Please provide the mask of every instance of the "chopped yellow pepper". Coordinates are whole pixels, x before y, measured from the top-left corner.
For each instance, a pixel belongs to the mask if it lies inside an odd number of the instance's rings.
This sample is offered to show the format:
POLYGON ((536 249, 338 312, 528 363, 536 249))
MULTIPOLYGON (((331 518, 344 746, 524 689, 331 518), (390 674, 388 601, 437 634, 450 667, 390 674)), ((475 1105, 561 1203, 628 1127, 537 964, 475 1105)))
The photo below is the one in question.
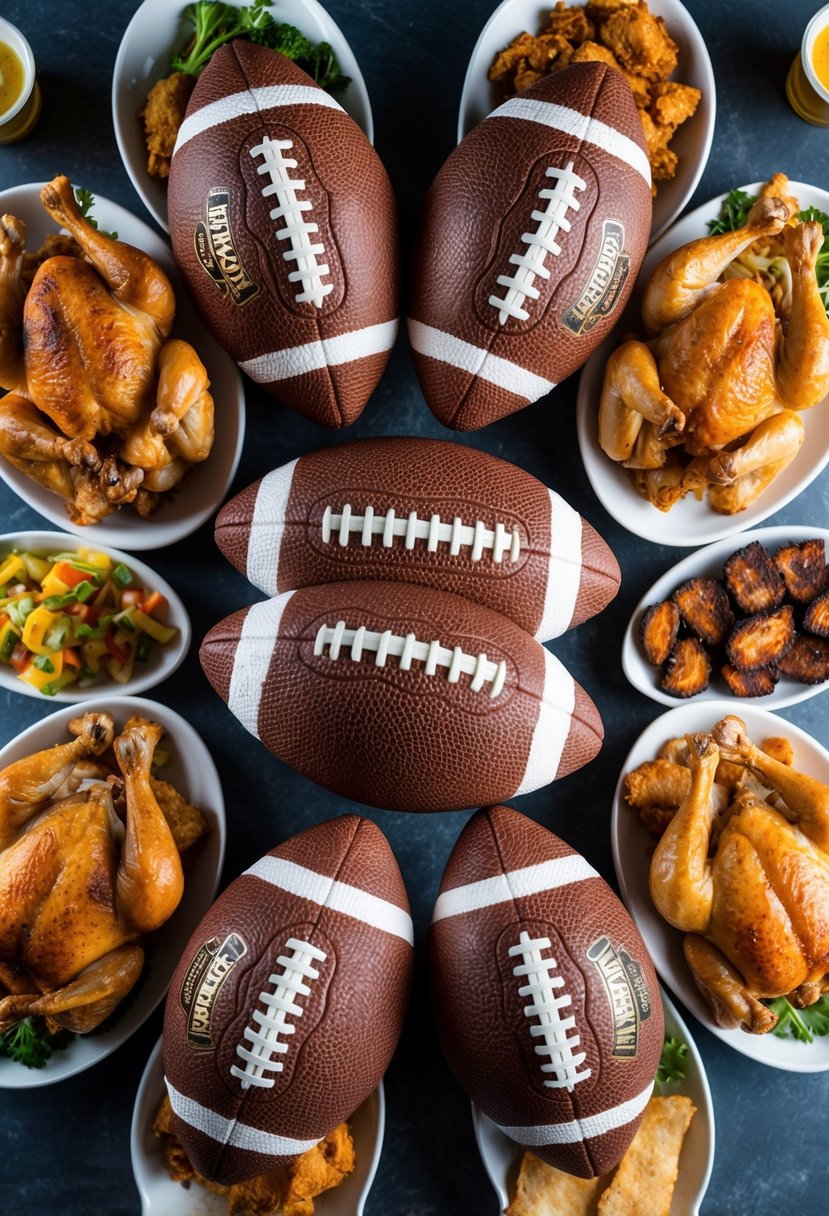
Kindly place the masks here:
POLYGON ((63 673, 63 651, 53 653, 49 657, 53 670, 49 672, 38 669, 33 662, 29 664, 19 674, 19 678, 33 687, 40 690, 54 681, 63 673))
POLYGON ((164 626, 137 608, 131 613, 131 620, 135 627, 141 630, 163 644, 169 643, 178 631, 175 627, 164 626))
POLYGON ((78 559, 88 565, 94 566, 104 572, 108 572, 112 567, 112 561, 106 553, 82 548, 78 550, 78 559))
POLYGON ((29 650, 36 654, 53 654, 51 650, 44 645, 44 639, 49 630, 58 619, 60 614, 51 611, 40 605, 33 610, 26 619, 22 636, 23 643, 29 650))
POLYGON ((4 586, 13 578, 26 574, 26 570, 25 563, 18 555, 10 553, 0 564, 0 586, 4 586))

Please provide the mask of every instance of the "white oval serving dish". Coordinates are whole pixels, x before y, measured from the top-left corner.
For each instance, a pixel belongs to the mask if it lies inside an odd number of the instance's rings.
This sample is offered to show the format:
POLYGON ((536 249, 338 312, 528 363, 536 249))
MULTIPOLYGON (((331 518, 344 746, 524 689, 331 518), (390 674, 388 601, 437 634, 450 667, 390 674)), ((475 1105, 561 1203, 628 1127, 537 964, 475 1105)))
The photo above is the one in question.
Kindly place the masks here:
MULTIPOLYGON (((152 1133, 152 1122, 165 1093, 160 1039, 150 1055, 137 1092, 131 1124, 130 1144, 133 1172, 141 1200, 141 1216, 226 1216, 228 1208, 226 1197, 211 1193, 194 1182, 187 1188, 169 1178, 161 1143, 152 1133)), ((356 1158, 355 1170, 339 1187, 316 1198, 313 1205, 318 1216, 362 1216, 365 1202, 377 1170, 382 1150, 385 1122, 385 1103, 383 1081, 348 1121, 353 1135, 356 1158)))
POLYGON ((691 1013, 715 1036, 738 1052, 760 1063, 792 1072, 819 1072, 829 1069, 829 1036, 805 1044, 790 1038, 780 1038, 771 1033, 756 1036, 738 1028, 729 1030, 718 1026, 687 968, 682 950, 683 934, 663 919, 652 903, 648 887, 649 868, 654 839, 643 829, 635 811, 624 802, 622 784, 624 776, 643 762, 654 758, 664 741, 691 732, 708 730, 727 714, 736 714, 744 720, 750 737, 758 745, 764 737, 781 736, 790 739, 795 750, 794 766, 829 784, 829 752, 803 730, 762 708, 729 700, 684 704, 656 718, 636 740, 621 770, 612 804, 611 839, 615 869, 622 897, 640 931, 661 979, 677 994, 691 1013))
MULTIPOLYGON (((687 1026, 667 994, 662 991, 666 1036, 672 1036, 688 1044, 686 1076, 681 1082, 673 1083, 656 1092, 679 1093, 689 1096, 697 1109, 683 1144, 677 1181, 671 1208, 671 1216, 696 1216, 707 1189, 713 1165, 715 1146, 715 1128, 713 1104, 703 1060, 687 1026)), ((474 1134, 486 1173, 498 1197, 503 1212, 512 1200, 523 1149, 511 1140, 473 1104, 472 1111, 474 1134)))
MULTIPOLYGON (((641 620, 647 607, 669 598, 677 588, 691 578, 710 577, 722 580, 723 563, 736 551, 756 541, 765 546, 772 555, 781 546, 814 538, 824 539, 829 557, 829 529, 791 525, 778 525, 728 537, 693 553, 676 564, 655 582, 642 597, 633 612, 624 634, 621 655, 623 669, 628 680, 640 693, 664 705, 675 707, 682 702, 658 687, 660 669, 649 663, 645 656, 640 639, 641 620)), ((733 712, 740 713, 743 706, 752 704, 771 710, 787 707, 819 694, 829 688, 829 681, 815 685, 808 685, 782 676, 769 696, 751 699, 732 696, 723 679, 713 670, 709 687, 689 700, 696 704, 717 700, 729 701, 734 707, 733 712)))
MULTIPOLYGON (((577 431, 581 457, 590 483, 608 513, 627 530, 652 542, 671 546, 694 547, 713 542, 751 528, 782 508, 806 488, 829 462, 829 397, 801 415, 805 428, 805 439, 796 457, 746 510, 732 515, 720 515, 712 510, 705 499, 699 501, 689 493, 668 512, 662 512, 637 494, 625 469, 600 450, 597 435, 598 406, 607 359, 620 340, 612 334, 594 353, 582 369, 577 398, 577 431)), ((707 235, 707 223, 718 216, 725 196, 721 194, 683 217, 648 251, 638 281, 642 284, 666 255, 687 242, 707 235)), ((814 206, 829 213, 829 192, 813 186, 791 181, 791 190, 803 208, 814 206)), ((752 194, 758 194, 763 182, 739 187, 752 194)))
POLYGON ((68 740, 67 722, 85 711, 107 710, 120 728, 132 714, 158 721, 165 728, 172 757, 159 773, 209 816, 211 832, 197 847, 179 907, 163 927, 143 939, 153 947, 145 973, 139 979, 135 996, 120 1015, 117 1009, 105 1025, 88 1036, 74 1036, 66 1048, 56 1051, 41 1069, 30 1069, 7 1058, 0 1058, 0 1089, 27 1089, 51 1084, 85 1071, 114 1052, 139 1028, 163 999, 180 955, 215 896, 223 863, 225 846, 225 814, 221 784, 210 753, 196 731, 175 711, 155 701, 134 697, 102 696, 81 706, 69 706, 30 726, 0 750, 0 769, 29 754, 68 740))
MULTIPOLYGON (((118 205, 96 194, 91 213, 103 230, 116 231, 120 239, 147 252, 171 277, 176 295, 177 311, 171 335, 190 341, 208 371, 215 404, 215 441, 208 459, 192 468, 168 500, 148 519, 141 519, 131 508, 121 508, 99 523, 85 527, 73 524, 66 514, 62 500, 34 482, 0 456, 0 476, 21 499, 58 528, 78 534, 91 546, 116 547, 130 551, 162 548, 190 535, 215 512, 225 496, 238 466, 244 438, 245 408, 241 375, 235 363, 205 330, 176 274, 170 248, 146 223, 118 205)), ((26 221, 29 249, 37 249, 47 234, 58 229, 39 202, 40 183, 29 183, 0 192, 0 209, 26 221)), ((77 182, 72 184, 91 188, 95 183, 77 182)))
MULTIPOLYGON (((149 175, 146 169, 147 155, 143 126, 139 114, 153 85, 170 72, 169 58, 180 51, 192 34, 192 24, 185 19, 186 0, 145 0, 137 9, 123 35, 114 64, 112 88, 112 113, 115 136, 124 167, 136 191, 159 226, 169 233, 166 182, 149 175)), ((336 54, 343 74, 351 78, 348 88, 337 100, 374 142, 373 120, 368 92, 356 58, 340 29, 317 0, 280 0, 271 13, 276 21, 296 26, 313 42, 328 42, 336 54)), ((227 0, 239 8, 249 0, 227 0)))
MULTIPOLYGON (((654 203, 651 240, 656 240, 678 216, 693 194, 707 163, 713 137, 716 112, 716 87, 712 65, 704 40, 688 9, 676 0, 649 0, 651 12, 664 18, 669 32, 679 47, 679 65, 674 75, 682 82, 700 89, 702 94, 697 111, 679 130, 671 144, 679 158, 678 172, 673 180, 659 183, 654 203)), ((501 94, 488 77, 488 71, 497 54, 521 32, 539 33, 547 21, 552 4, 539 3, 535 0, 503 0, 486 23, 471 55, 462 91, 457 126, 458 142, 501 102, 501 94)))
MULTIPOLYGON (((39 699, 46 704, 58 702, 75 703, 98 700, 110 690, 119 696, 136 695, 152 688, 171 675, 180 666, 188 651, 192 635, 190 619, 184 604, 172 586, 147 565, 134 557, 118 550, 102 546, 115 564, 122 563, 133 573, 135 582, 149 592, 158 591, 168 600, 168 607, 163 623, 178 628, 178 635, 166 645, 155 642, 146 663, 135 665, 133 678, 124 684, 118 684, 105 674, 93 685, 81 689, 72 684, 48 698, 17 676, 16 672, 4 663, 0 665, 0 687, 39 699)), ((79 537, 66 533, 33 531, 0 534, 0 562, 13 547, 42 556, 93 547, 79 537)))

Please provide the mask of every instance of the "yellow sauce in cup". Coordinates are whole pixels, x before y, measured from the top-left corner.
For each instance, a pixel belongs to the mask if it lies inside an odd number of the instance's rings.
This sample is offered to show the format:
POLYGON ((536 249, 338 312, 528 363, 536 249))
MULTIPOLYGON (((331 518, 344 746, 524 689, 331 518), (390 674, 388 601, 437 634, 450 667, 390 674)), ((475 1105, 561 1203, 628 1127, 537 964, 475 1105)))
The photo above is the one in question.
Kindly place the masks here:
POLYGON ((816 35, 812 51, 812 66, 819 83, 829 92, 829 24, 816 35))
POLYGON ((25 82, 25 76, 23 64, 14 50, 6 42, 0 42, 0 117, 8 111, 20 98, 25 82))

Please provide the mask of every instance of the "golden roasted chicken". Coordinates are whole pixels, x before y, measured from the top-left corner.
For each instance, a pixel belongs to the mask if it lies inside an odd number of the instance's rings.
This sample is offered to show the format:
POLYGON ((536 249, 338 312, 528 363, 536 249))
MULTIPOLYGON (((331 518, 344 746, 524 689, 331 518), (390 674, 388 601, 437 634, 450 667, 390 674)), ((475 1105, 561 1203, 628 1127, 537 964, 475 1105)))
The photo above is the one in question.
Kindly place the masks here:
POLYGON ((744 228, 691 242, 664 258, 643 290, 642 319, 648 338, 626 340, 608 359, 599 408, 599 443, 606 454, 632 471, 637 490, 658 508, 666 511, 688 492, 700 495, 707 489, 711 507, 728 515, 745 509, 795 457, 804 439, 800 412, 817 404, 829 393, 829 322, 815 276, 816 259, 824 240, 820 223, 796 221, 796 204, 788 195, 788 180, 778 173, 749 212, 744 228), (773 295, 759 279, 729 273, 741 254, 758 244, 787 265, 791 290, 773 295))
POLYGON ((143 966, 143 951, 135 939, 165 923, 175 909, 183 892, 183 872, 176 843, 154 793, 150 773, 154 750, 163 731, 158 724, 133 717, 115 739, 113 720, 107 713, 88 713, 72 723, 74 740, 19 760, 0 772, 0 1033, 31 1014, 45 1016, 53 1025, 84 1033, 100 1024, 134 985, 143 966), (101 773, 97 760, 112 745, 122 775, 84 785, 84 777, 101 773), (125 809, 125 824, 115 810, 122 797, 125 809))
POLYGON ((674 755, 643 765, 626 779, 626 798, 637 805, 661 802, 668 822, 652 856, 649 887, 655 906, 669 922, 685 933, 684 956, 719 1025, 763 1034, 774 1027, 778 1017, 763 1001, 785 995, 796 1007, 805 1008, 829 990, 829 786, 801 772, 751 742, 742 719, 729 714, 709 732, 687 735, 684 747, 674 747, 674 755), (672 815, 665 805, 674 800, 678 806, 672 815))
POLYGON ((0 216, 0 385, 9 391, 0 402, 0 455, 32 479, 66 500, 69 517, 79 524, 95 523, 122 504, 132 503, 141 515, 149 514, 192 465, 207 458, 213 442, 213 405, 206 371, 192 346, 169 336, 175 312, 175 297, 168 277, 148 255, 97 230, 81 213, 67 177, 58 177, 42 189, 41 200, 49 215, 72 235, 57 245, 53 237, 39 254, 27 255, 25 224, 11 215, 0 216))

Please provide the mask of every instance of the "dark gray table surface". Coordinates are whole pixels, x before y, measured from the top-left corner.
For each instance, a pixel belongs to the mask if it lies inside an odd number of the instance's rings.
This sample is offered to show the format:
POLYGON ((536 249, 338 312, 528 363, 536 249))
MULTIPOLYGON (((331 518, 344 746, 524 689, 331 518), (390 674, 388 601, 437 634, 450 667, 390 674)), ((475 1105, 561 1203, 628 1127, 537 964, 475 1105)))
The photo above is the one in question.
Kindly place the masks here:
MULTIPOLYGON (((630 535, 603 511, 585 478, 575 441, 575 376, 539 404, 460 441, 507 457, 557 489, 601 531, 618 556, 624 574, 621 592, 606 613, 552 644, 555 651, 594 698, 604 718, 607 740, 591 766, 518 802, 520 809, 562 835, 613 882, 609 832, 611 794, 625 756, 636 736, 662 710, 628 686, 617 657, 630 610, 650 583, 687 551, 657 546, 630 535)), ((498 1208, 475 1149, 467 1101, 440 1057, 431 1029, 423 948, 431 909, 445 860, 467 816, 458 813, 421 817, 368 810, 392 843, 407 882, 414 914, 418 953, 415 988, 404 1036, 386 1078, 388 1115, 384 1153, 367 1208, 368 1216, 493 1216, 498 1208)), ((129 1159, 129 1129, 134 1093, 162 1021, 158 1011, 130 1041, 98 1068, 55 1086, 29 1091, 0 1091, 0 1210, 17 1216, 133 1214, 140 1210, 129 1159)), ((388 167, 400 203, 404 254, 423 194, 454 142, 457 106, 468 57, 494 0, 464 0, 451 8, 437 1, 328 0, 328 8, 357 53, 374 107, 377 149, 388 167)), ((6 0, 1 12, 26 31, 40 70, 45 108, 39 126, 26 143, 0 149, 0 188, 49 178, 59 171, 149 220, 120 163, 110 120, 110 85, 115 53, 135 5, 128 0, 6 0)), ((691 1021, 713 1088, 718 1150, 704 1215, 826 1212, 829 1074, 801 1075, 766 1068, 736 1053, 691 1021)), ((784 77, 816 0, 692 1, 689 6, 711 50, 718 90, 715 143, 694 202, 782 168, 792 178, 829 188, 829 132, 799 121, 785 103, 784 77)), ((223 885, 284 837, 349 807, 286 768, 247 734, 205 683, 194 648, 179 673, 148 695, 172 705, 198 729, 216 760, 224 784, 229 828, 223 885)), ((322 431, 246 385, 249 430, 235 489, 303 452, 344 440, 382 433, 448 437, 424 404, 403 338, 364 417, 346 434, 322 431)), ((198 640, 217 619, 257 598, 247 582, 220 558, 208 523, 195 536, 147 557, 185 598, 198 640)), ((0 692, 0 744, 51 711, 49 703, 0 692)), ((768 522, 827 524, 827 473, 768 522)), ((829 743, 829 699, 825 693, 782 714, 829 743)), ((44 526, 40 517, 0 484, 0 531, 44 526)))

